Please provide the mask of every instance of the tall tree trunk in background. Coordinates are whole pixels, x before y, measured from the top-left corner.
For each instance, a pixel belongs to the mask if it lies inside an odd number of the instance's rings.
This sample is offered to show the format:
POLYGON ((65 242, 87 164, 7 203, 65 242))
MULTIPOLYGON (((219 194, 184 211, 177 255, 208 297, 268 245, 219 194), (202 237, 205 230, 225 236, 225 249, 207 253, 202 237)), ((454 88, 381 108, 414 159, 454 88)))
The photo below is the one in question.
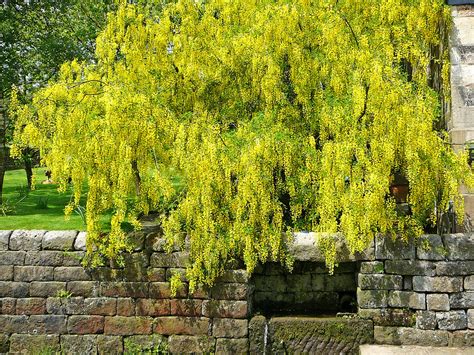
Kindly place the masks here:
POLYGON ((25 148, 22 153, 22 156, 24 164, 24 168, 26 173, 28 189, 31 190, 32 186, 32 181, 33 171, 32 171, 34 156, 35 152, 30 148, 25 148))

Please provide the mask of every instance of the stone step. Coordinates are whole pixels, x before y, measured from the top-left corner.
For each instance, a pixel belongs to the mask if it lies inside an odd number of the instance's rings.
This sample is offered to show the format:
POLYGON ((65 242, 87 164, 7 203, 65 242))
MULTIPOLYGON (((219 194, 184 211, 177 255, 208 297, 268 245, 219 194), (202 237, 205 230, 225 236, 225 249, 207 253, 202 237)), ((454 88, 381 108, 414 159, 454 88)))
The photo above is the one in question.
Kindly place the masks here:
POLYGON ((453 347, 434 347, 412 346, 403 346, 381 345, 366 345, 368 344, 359 346, 360 355, 429 355, 468 355, 474 354, 474 348, 470 348, 464 347, 465 348, 453 347))

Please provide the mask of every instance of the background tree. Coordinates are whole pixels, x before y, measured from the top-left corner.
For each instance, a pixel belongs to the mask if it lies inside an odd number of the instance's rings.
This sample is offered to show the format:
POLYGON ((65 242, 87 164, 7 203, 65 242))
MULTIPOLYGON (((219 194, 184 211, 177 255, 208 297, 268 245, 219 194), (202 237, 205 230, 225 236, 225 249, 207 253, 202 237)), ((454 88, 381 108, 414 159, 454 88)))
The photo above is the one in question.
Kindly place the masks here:
POLYGON ((95 63, 68 62, 63 65, 58 79, 35 95, 32 106, 18 106, 17 145, 31 144, 40 148, 44 160, 64 186, 69 177, 73 178, 76 205, 86 180, 90 188, 87 198, 88 251, 96 256, 113 257, 128 244, 120 223, 139 214, 161 208, 161 221, 169 243, 184 243, 184 236, 190 236, 192 265, 188 271, 191 289, 198 282, 211 283, 231 259, 242 258, 251 272, 257 263, 271 259, 287 262, 287 230, 324 231, 320 243, 330 270, 335 266, 335 232, 342 232, 352 252, 364 250, 376 233, 394 233, 405 239, 409 234, 419 235, 426 224, 436 222, 434 206, 446 210, 451 199, 462 217, 462 200, 458 189, 461 182, 472 187, 473 177, 464 155, 454 154, 444 133, 432 129, 442 119, 438 93, 430 87, 427 68, 435 60, 440 74, 436 84, 447 89, 449 68, 446 49, 441 46, 450 12, 441 0, 408 1, 342 0, 311 2, 304 0, 285 2, 265 1, 179 0, 155 14, 140 6, 122 4, 97 39, 95 63), (396 174, 402 174, 409 182, 411 215, 399 215, 388 187, 396 174), (112 208, 114 213, 110 235, 102 235, 98 227, 98 215, 112 208), (185 188, 176 202, 170 175, 179 176, 185 188), (433 58, 433 45, 442 49, 433 58))

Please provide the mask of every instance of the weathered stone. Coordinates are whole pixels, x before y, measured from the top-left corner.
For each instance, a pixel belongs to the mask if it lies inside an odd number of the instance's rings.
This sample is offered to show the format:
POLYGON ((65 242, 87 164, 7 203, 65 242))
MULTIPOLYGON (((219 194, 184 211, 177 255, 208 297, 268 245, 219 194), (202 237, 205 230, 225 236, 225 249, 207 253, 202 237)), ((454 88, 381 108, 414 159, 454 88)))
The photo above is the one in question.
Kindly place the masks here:
POLYGON ((60 348, 59 341, 59 335, 36 335, 16 334, 12 334, 10 338, 10 353, 16 354, 17 353, 28 353, 33 354, 50 353, 54 353, 59 352, 60 348))
POLYGON ((436 317, 436 313, 432 311, 417 311, 416 316, 416 327, 420 329, 428 330, 432 330, 436 329, 437 321, 436 317))
MULTIPOLYGON (((164 252, 168 251, 168 243, 166 239, 162 237, 162 234, 155 233, 151 233, 146 236, 145 244, 152 250, 156 252, 164 252)), ((182 243, 173 243, 170 251, 180 251, 189 247, 190 243, 189 238, 185 238, 187 239, 182 243)))
POLYGON ((0 328, 2 331, 2 333, 27 333, 29 325, 28 323, 29 317, 25 315, 4 315, 0 314, 0 328))
POLYGON ((28 323, 28 329, 29 333, 36 334, 67 334, 67 320, 66 316, 60 315, 30 315, 28 323))
POLYGON ((153 253, 151 257, 150 262, 151 267, 161 268, 164 267, 179 268, 183 268, 187 266, 189 262, 189 252, 173 252, 169 254, 165 253, 153 253))
POLYGON ((29 251, 36 250, 41 250, 42 241, 44 234, 47 232, 43 230, 14 230, 10 237, 9 246, 9 250, 25 250, 29 251))
MULTIPOLYGON (((211 294, 212 298, 216 299, 231 300, 247 300, 249 291, 247 284, 237 283, 220 283, 215 285, 211 289, 211 294)), ((310 281, 307 283, 310 284, 310 281)))
POLYGON ((360 273, 367 274, 380 274, 384 273, 384 263, 381 261, 370 261, 368 262, 361 262, 360 267, 360 273))
POLYGON ((125 297, 140 298, 144 298, 148 297, 148 283, 142 282, 101 282, 101 295, 107 297, 125 297))
POLYGON ((286 286, 288 290, 291 290, 291 292, 307 292, 308 290, 311 286, 311 274, 287 274, 286 277, 286 286))
POLYGON ((187 282, 189 281, 186 276, 186 269, 182 268, 167 268, 166 271, 166 281, 168 281, 168 283, 175 274, 179 275, 181 281, 183 282, 187 282))
POLYGON ((365 319, 371 319, 375 325, 382 326, 392 326, 411 327, 415 325, 416 318, 413 310, 403 309, 393 309, 389 308, 375 309, 363 309, 359 308, 357 313, 358 317, 365 319))
POLYGON ((9 336, 6 334, 0 333, 0 353, 5 353, 5 354, 9 352, 10 346, 9 336))
POLYGON ((170 353, 182 354, 185 353, 213 353, 215 350, 215 339, 211 337, 197 336, 171 335, 168 340, 169 342, 169 349, 170 353))
POLYGON ((46 250, 61 250, 63 251, 68 250, 72 250, 75 238, 78 232, 68 230, 70 231, 49 231, 44 234, 42 242, 42 248, 46 250))
POLYGON ((412 276, 403 276, 403 289, 406 290, 413 290, 413 280, 412 276))
POLYGON ((217 281, 220 282, 241 283, 247 283, 249 279, 248 271, 244 270, 226 270, 223 275, 219 277, 217 281))
POLYGON ((79 232, 74 242, 74 249, 77 250, 82 251, 86 251, 86 245, 87 233, 85 232, 79 232))
POLYGON ((416 275, 435 276, 435 263, 427 261, 409 260, 387 260, 385 263, 385 272, 389 274, 408 275, 416 275))
MULTIPOLYGON (((168 282, 152 282, 154 283, 150 283, 150 285, 149 294, 151 298, 171 298, 171 292, 170 283, 168 282)), ((182 287, 177 290, 176 298, 182 298, 187 297, 188 293, 188 287, 185 283, 182 287)))
POLYGON ((62 265, 63 261, 63 252, 57 251, 31 251, 26 254, 24 265, 51 266, 58 266, 62 265))
POLYGON ((46 310, 46 300, 43 298, 21 298, 16 300, 16 314, 21 315, 25 315, 44 314, 46 310))
POLYGON ((202 316, 202 300, 186 299, 173 299, 170 301, 171 311, 170 315, 189 316, 202 316))
POLYGON ((0 265, 0 281, 9 281, 13 280, 13 274, 14 276, 13 270, 13 266, 2 265, 1 267, 0 265))
POLYGON ((23 265, 24 263, 26 253, 23 251, 0 251, 0 265, 23 265))
POLYGON ((436 275, 456 276, 465 275, 469 275, 474 274, 474 261, 454 261, 452 262, 440 262, 436 263, 436 275))
POLYGON ((131 247, 135 252, 143 250, 144 246, 146 233, 142 230, 138 231, 135 231, 128 233, 127 237, 131 247))
POLYGON ((376 259, 415 259, 415 244, 411 241, 404 241, 400 239, 394 239, 381 235, 377 235, 375 242, 375 255, 376 259))
POLYGON ((427 308, 428 310, 439 311, 449 311, 450 309, 450 303, 448 294, 427 294, 426 296, 427 308))
POLYGON ((166 299, 157 299, 159 300, 151 299, 137 299, 136 304, 136 314, 139 316, 157 316, 170 315, 170 301, 166 299))
POLYGON ((457 293, 450 295, 450 305, 451 309, 461 309, 474 308, 474 292, 459 292, 461 293, 457 293))
POLYGON ((464 279, 464 289, 466 290, 470 290, 474 291, 474 275, 469 275, 471 276, 466 276, 464 279))
POLYGON ((217 339, 216 344, 216 354, 247 354, 249 349, 249 343, 247 339, 217 339))
POLYGON ((147 272, 147 281, 154 282, 164 282, 166 279, 166 269, 164 268, 149 268, 147 272))
POLYGON ((14 281, 24 281, 28 282, 35 281, 53 281, 53 267, 43 266, 15 266, 14 271, 14 281))
POLYGON ((426 309, 425 298, 425 293, 419 293, 407 291, 389 291, 388 305, 391 307, 398 307, 402 308, 407 307, 413 309, 426 309))
MULTIPOLYGON (((356 278, 354 274, 350 274, 344 273, 345 274, 324 275, 324 284, 325 286, 324 291, 334 291, 343 292, 345 291, 350 292, 354 292, 357 286, 356 278)), ((307 285, 302 285, 301 291, 307 290, 307 285)))
POLYGON ((54 297, 62 290, 66 290, 66 282, 60 282, 51 281, 47 282, 31 282, 30 289, 29 293, 31 297, 54 297))
POLYGON ((448 312, 437 312, 436 315, 438 326, 439 329, 450 330, 467 329, 467 317, 465 311, 450 311, 448 312))
POLYGON ((119 354, 123 353, 123 349, 122 338, 121 336, 117 336, 97 335, 97 350, 99 355, 119 354))
POLYGON ((100 289, 99 282, 95 281, 71 281, 67 283, 67 289, 73 296, 92 297, 98 297, 100 293, 100 289))
POLYGON ((16 313, 16 298, 11 298, 4 297, 0 298, 0 314, 8 315, 12 315, 16 313))
POLYGON ((173 316, 169 317, 160 317, 155 319, 154 329, 154 333, 165 335, 181 334, 184 335, 207 335, 209 330, 210 322, 209 318, 195 317, 190 317, 173 316))
POLYGON ((149 317, 131 317, 115 316, 113 317, 105 317, 104 334, 109 335, 126 335, 147 334, 151 334, 152 328, 153 318, 149 317))
POLYGON ((474 234, 450 234, 448 235, 444 235, 443 238, 444 244, 447 250, 447 256, 449 260, 474 260, 474 234))
POLYGON ((426 330, 411 328, 389 327, 384 327, 374 326, 374 333, 375 343, 380 344, 403 345, 435 346, 447 346, 449 339, 449 332, 444 330, 426 330))
POLYGON ((59 281, 87 281, 91 280, 91 275, 82 267, 57 267, 54 271, 54 280, 59 281))
POLYGON ((246 318, 248 311, 248 305, 246 301, 239 301, 217 300, 203 300, 203 315, 207 317, 216 318, 214 317, 225 318, 246 318))
POLYGON ((104 329, 104 316, 88 315, 73 315, 69 317, 67 325, 68 332, 72 334, 93 334, 102 333, 104 329))
POLYGON ((444 260, 447 252, 444 247, 441 236, 436 234, 426 235, 421 236, 418 240, 418 245, 416 249, 417 258, 424 260, 444 260))
POLYGON ((62 251, 63 259, 62 266, 81 266, 83 258, 84 258, 85 252, 81 251, 64 251, 63 253, 62 251))
POLYGON ((468 311, 467 309, 468 326, 469 329, 474 329, 474 309, 469 309, 468 311))
POLYGON ((237 338, 242 338, 247 337, 248 333, 248 320, 242 320, 227 318, 215 318, 213 321, 212 335, 216 337, 237 338))
POLYGON ((384 290, 361 290, 359 287, 357 290, 357 300, 359 308, 383 308, 387 307, 388 303, 388 291, 384 290))
POLYGON ((46 309, 49 314, 63 315, 76 314, 81 314, 85 313, 84 306, 84 298, 80 297, 73 297, 65 298, 54 297, 46 299, 46 309))
POLYGON ((266 346, 267 345, 268 325, 267 319, 264 316, 259 315, 252 317, 249 323, 249 354, 265 354, 266 346))
POLYGON ((16 282, 4 281, 0 281, 0 297, 28 297, 29 295, 29 284, 25 282, 16 282))
POLYGON ((97 336, 93 335, 62 335, 61 338, 61 352, 65 354, 85 354, 89 355, 96 354, 97 350, 97 336))
POLYGON ((135 299, 129 298, 117 298, 117 315, 122 316, 132 316, 136 315, 135 309, 136 303, 135 299))
POLYGON ((257 275, 254 277, 255 291, 269 291, 277 293, 281 293, 286 292, 287 287, 286 280, 285 276, 271 276, 257 275))
POLYGON ((372 274, 371 274, 358 274, 358 285, 360 289, 365 290, 401 290, 403 287, 403 277, 399 275, 372 274))
POLYGON ((149 260, 148 255, 144 253, 135 253, 129 254, 124 255, 125 266, 123 270, 123 281, 148 281, 148 274, 149 268, 148 270, 149 260))
POLYGON ((102 297, 98 298, 85 298, 83 305, 85 314, 111 316, 116 314, 116 308, 117 300, 114 298, 107 298, 102 297))
POLYGON ((154 334, 150 335, 137 335, 126 337, 124 340, 124 350, 126 354, 167 354, 168 344, 166 338, 158 334, 154 334))
POLYGON ((12 231, 10 230, 0 230, 0 250, 8 250, 9 240, 10 236, 12 233, 12 231))
POLYGON ((98 281, 106 281, 115 282, 122 281, 123 277, 124 271, 123 269, 116 269, 108 267, 98 267, 91 270, 88 270, 93 280, 98 281))
POLYGON ((454 292, 458 292, 462 290, 463 282, 462 277, 448 277, 442 276, 438 277, 414 276, 413 279, 413 288, 415 291, 438 292, 445 292, 449 293, 454 292))
POLYGON ((454 347, 465 349, 469 352, 470 350, 471 352, 473 347, 474 349, 474 331, 468 330, 464 331, 457 331, 450 333, 450 335, 449 346, 454 347))

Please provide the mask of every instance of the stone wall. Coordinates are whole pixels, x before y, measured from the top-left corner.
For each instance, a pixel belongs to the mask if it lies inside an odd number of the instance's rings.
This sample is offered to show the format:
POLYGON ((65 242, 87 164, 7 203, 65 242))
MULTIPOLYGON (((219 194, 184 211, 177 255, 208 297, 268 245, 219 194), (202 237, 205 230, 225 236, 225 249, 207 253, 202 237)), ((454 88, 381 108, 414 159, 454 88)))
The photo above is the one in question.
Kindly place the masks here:
POLYGON ((136 235, 138 241, 134 252, 126 256, 125 268, 114 265, 89 270, 82 267, 81 262, 85 248, 85 234, 72 231, 0 231, 0 353, 8 352, 49 353, 61 350, 66 353, 95 354, 106 354, 147 350, 168 350, 174 353, 194 352, 246 352, 248 348, 248 338, 249 290, 247 273, 243 270, 229 270, 211 290, 199 289, 193 295, 189 295, 184 272, 188 257, 187 252, 175 251, 167 255, 163 250, 164 241, 152 233, 147 236, 136 235), (185 286, 173 298, 170 288, 170 276, 175 273, 181 273, 185 286))

